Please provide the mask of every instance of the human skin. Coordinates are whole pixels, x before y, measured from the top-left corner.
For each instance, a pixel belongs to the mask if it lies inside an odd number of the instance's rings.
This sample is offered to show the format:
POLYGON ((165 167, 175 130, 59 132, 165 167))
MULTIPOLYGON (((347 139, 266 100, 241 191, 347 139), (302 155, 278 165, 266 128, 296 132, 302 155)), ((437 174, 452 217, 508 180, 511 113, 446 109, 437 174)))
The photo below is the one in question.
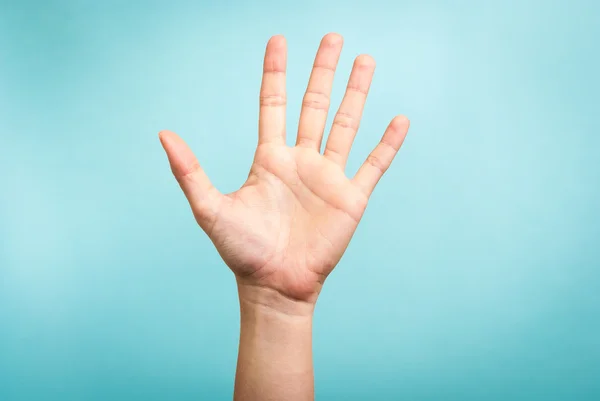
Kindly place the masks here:
POLYGON ((159 137, 167 155, 173 173, 188 200, 196 220, 212 241, 224 261, 235 274, 240 302, 241 328, 234 397, 238 401, 273 400, 302 401, 315 399, 312 357, 312 319, 316 301, 326 279, 344 253, 363 214, 373 190, 400 148, 408 130, 409 122, 405 116, 394 117, 380 141, 352 179, 343 172, 357 130, 376 64, 370 56, 360 55, 355 60, 344 97, 335 117, 323 153, 321 149, 334 75, 344 39, 339 35, 331 33, 324 36, 319 47, 303 101, 295 146, 286 146, 285 120, 286 102, 285 79, 287 48, 284 36, 273 36, 266 48, 260 97, 258 144, 248 178, 240 189, 230 194, 222 194, 212 184, 190 149, 180 137, 169 131, 160 131, 159 137))

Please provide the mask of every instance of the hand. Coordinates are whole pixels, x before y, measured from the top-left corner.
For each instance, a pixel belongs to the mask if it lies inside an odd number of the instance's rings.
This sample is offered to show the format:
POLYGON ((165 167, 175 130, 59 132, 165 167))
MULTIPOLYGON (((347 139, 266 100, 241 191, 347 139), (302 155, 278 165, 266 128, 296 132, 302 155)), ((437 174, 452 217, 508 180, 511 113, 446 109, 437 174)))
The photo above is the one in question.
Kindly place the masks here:
POLYGON ((211 239, 225 262, 236 275, 239 286, 278 294, 287 299, 314 304, 325 279, 341 258, 365 210, 369 196, 401 146, 410 124, 403 115, 393 119, 379 143, 353 178, 347 178, 344 169, 352 143, 357 131, 375 67, 374 59, 366 55, 358 56, 355 61, 344 98, 334 120, 323 154, 320 150, 325 126, 334 74, 342 46, 342 37, 329 33, 322 39, 303 102, 295 147, 287 147, 285 141, 286 92, 285 88, 286 42, 282 36, 274 36, 267 44, 260 98, 259 137, 254 160, 247 181, 238 191, 224 195, 213 186, 188 146, 174 132, 162 131, 159 135, 175 177, 186 195, 198 223, 211 239))

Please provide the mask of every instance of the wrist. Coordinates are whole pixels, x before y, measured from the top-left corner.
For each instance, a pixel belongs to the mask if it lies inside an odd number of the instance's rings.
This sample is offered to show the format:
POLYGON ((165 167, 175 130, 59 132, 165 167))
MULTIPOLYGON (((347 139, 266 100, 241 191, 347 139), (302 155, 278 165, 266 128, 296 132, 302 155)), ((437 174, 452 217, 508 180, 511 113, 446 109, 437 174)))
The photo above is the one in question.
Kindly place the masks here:
POLYGON ((242 316, 245 312, 273 314, 284 318, 305 319, 312 319, 315 305, 311 302, 296 300, 289 297, 274 289, 247 282, 237 277, 238 292, 242 316))

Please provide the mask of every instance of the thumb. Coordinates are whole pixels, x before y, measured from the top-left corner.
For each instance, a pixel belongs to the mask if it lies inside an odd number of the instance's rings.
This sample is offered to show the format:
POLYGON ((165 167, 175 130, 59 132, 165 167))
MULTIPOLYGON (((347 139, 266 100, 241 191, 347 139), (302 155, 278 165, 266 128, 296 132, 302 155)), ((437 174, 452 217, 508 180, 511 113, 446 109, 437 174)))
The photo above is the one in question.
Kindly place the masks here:
POLYGON ((172 172, 183 191, 190 205, 198 224, 208 233, 212 228, 216 219, 223 196, 212 184, 197 160, 192 151, 182 139, 174 133, 169 131, 160 131, 159 138, 168 158, 172 172))

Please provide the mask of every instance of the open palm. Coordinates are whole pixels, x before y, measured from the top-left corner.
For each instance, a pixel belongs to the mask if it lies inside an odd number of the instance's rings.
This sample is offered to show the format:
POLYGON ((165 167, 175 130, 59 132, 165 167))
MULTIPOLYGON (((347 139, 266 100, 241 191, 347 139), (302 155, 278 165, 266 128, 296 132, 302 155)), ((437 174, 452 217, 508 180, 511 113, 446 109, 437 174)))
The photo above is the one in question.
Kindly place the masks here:
POLYGON ((342 256, 365 210, 369 196, 401 146, 408 129, 408 120, 401 116, 394 118, 379 143, 353 178, 347 178, 344 169, 358 126, 375 67, 373 59, 365 54, 356 58, 344 98, 334 120, 323 155, 320 151, 325 126, 334 74, 342 47, 342 38, 336 34, 329 34, 324 37, 318 50, 301 111, 296 147, 288 147, 285 143, 285 94, 286 42, 282 36, 274 36, 267 45, 260 98, 259 141, 249 176, 242 188, 224 196, 211 183, 187 145, 173 132, 163 131, 159 135, 170 162, 172 170, 187 197, 198 223, 211 239, 225 262, 242 282, 274 290, 292 299, 314 302, 325 279, 342 256))

